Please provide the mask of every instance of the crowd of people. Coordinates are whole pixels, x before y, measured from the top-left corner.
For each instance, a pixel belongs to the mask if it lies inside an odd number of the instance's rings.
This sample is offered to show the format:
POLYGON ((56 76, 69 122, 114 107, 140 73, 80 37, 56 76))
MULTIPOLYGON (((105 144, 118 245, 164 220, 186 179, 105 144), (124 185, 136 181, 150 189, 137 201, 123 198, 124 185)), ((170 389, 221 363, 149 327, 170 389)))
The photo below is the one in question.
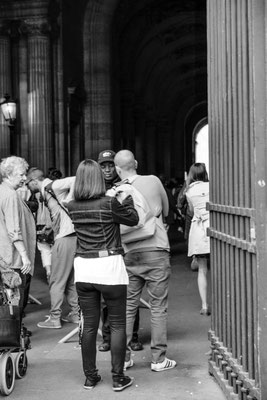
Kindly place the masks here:
POLYGON ((13 156, 3 159, 0 165, 1 180, 0 189, 0 259, 21 276, 20 293, 21 319, 25 314, 31 281, 34 270, 35 250, 40 251, 42 264, 46 272, 51 302, 49 316, 36 325, 42 329, 58 329, 62 327, 61 321, 77 324, 82 320, 81 348, 83 369, 85 377, 84 389, 92 389, 101 381, 96 362, 96 343, 99 324, 102 319, 102 342, 98 347, 99 351, 111 351, 113 391, 121 391, 132 385, 134 379, 124 373, 135 364, 131 356, 131 351, 141 351, 143 347, 138 335, 140 321, 139 306, 143 287, 147 288, 151 317, 151 370, 159 373, 176 367, 176 361, 167 357, 167 325, 169 280, 171 275, 169 230, 174 220, 179 221, 178 228, 188 242, 188 256, 193 258, 194 268, 198 270, 198 285, 201 302, 201 315, 210 315, 207 299, 207 276, 209 265, 209 239, 207 232, 209 213, 205 208, 209 198, 209 185, 207 172, 204 163, 192 164, 184 185, 175 180, 169 182, 162 176, 138 174, 138 163, 130 150, 113 151, 104 149, 99 155, 97 160, 85 159, 79 165, 74 177, 62 177, 62 172, 52 166, 46 174, 38 167, 30 167, 22 157, 13 156), (123 189, 126 183, 139 192, 144 198, 155 221, 154 233, 146 238, 138 237, 139 216, 130 191, 123 189), (137 240, 125 243, 120 228, 121 224, 137 229, 137 240), (65 298, 71 311, 66 315, 62 315, 62 305, 65 298), (112 196, 106 191, 115 186, 119 195, 112 196))

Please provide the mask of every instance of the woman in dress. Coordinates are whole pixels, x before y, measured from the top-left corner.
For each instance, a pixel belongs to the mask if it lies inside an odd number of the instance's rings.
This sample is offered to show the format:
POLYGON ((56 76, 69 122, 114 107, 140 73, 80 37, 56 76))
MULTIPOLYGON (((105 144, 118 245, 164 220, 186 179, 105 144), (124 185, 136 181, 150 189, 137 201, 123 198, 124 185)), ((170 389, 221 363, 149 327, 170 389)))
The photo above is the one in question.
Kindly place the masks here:
POLYGON ((198 266, 198 287, 200 296, 202 303, 202 307, 200 311, 200 315, 210 315, 210 311, 207 302, 207 276, 210 248, 210 241, 207 235, 207 229, 209 225, 209 212, 206 208, 206 205, 209 200, 209 187, 208 176, 205 165, 204 163, 196 163, 191 166, 187 179, 185 192, 189 208, 193 214, 189 233, 188 244, 188 256, 193 256, 197 262, 198 266))
POLYGON ((116 198, 105 196, 106 191, 104 177, 100 166, 94 160, 86 159, 78 165, 74 189, 74 199, 66 205, 74 225, 77 236, 77 249, 74 262, 75 281, 84 323, 81 342, 83 367, 86 378, 84 389, 92 389, 101 379, 96 366, 96 341, 101 309, 101 294, 107 306, 111 331, 111 357, 113 384, 113 391, 121 391, 132 384, 133 378, 124 375, 123 371, 126 348, 126 297, 128 277, 123 259, 123 250, 120 235, 120 224, 135 226, 138 222, 138 215, 134 207, 132 197, 128 196, 120 203, 116 198))

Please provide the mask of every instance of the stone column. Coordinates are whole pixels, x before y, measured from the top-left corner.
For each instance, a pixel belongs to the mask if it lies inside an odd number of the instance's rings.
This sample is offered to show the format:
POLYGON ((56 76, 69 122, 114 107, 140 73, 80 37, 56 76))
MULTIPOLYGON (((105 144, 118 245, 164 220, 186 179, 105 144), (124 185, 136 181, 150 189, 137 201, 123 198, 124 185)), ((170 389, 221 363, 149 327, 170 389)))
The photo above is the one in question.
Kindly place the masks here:
MULTIPOLYGON (((135 152, 135 134, 134 117, 133 113, 134 97, 134 92, 131 87, 125 86, 121 93, 121 100, 120 104, 121 108, 121 145, 120 147, 124 148, 131 149, 131 151, 135 152)), ((116 136, 116 131, 115 134, 116 136)))
POLYGON ((155 148, 157 161, 157 173, 165 173, 170 171, 170 129, 168 119, 165 115, 159 115, 157 121, 156 140, 157 140, 155 148))
POLYGON ((53 131, 52 93, 51 69, 50 38, 50 25, 43 19, 35 20, 24 20, 24 26, 27 34, 28 50, 28 116, 29 132, 28 132, 30 160, 32 165, 39 166, 46 171, 54 162, 54 149, 52 137, 53 131))
MULTIPOLYGON (((1 53, 0 62, 0 100, 7 93, 12 96, 11 89, 11 71, 10 48, 10 40, 8 34, 7 27, 0 26, 0 55, 1 53)), ((10 132, 7 123, 4 119, 2 112, 0 110, 0 158, 9 156, 11 151, 10 146, 10 132)))
POLYGON ((146 123, 146 141, 145 148, 148 150, 145 152, 146 158, 146 164, 147 174, 155 174, 156 172, 155 168, 156 162, 155 145, 155 141, 156 135, 155 137, 156 125, 155 117, 152 113, 148 113, 146 123))
POLYGON ((146 169, 146 165, 145 152, 150 151, 146 146, 146 117, 145 113, 146 107, 140 98, 139 102, 134 105, 134 113, 135 135, 135 156, 138 162, 138 167, 139 173, 145 174, 147 173, 146 169))

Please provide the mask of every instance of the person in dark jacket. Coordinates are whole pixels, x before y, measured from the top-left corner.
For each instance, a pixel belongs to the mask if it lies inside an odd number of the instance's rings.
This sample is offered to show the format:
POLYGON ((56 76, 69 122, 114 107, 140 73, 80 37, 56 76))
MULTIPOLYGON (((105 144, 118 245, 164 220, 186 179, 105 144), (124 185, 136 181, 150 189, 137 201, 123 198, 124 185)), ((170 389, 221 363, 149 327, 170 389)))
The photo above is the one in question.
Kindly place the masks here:
POLYGON ((96 340, 100 317, 102 294, 108 309, 109 321, 111 329, 111 360, 114 391, 120 391, 133 384, 133 378, 124 375, 123 369, 126 350, 126 295, 129 279, 126 270, 123 257, 124 252, 122 247, 120 233, 120 224, 131 226, 137 225, 139 219, 132 200, 131 196, 124 197, 121 204, 115 197, 105 196, 106 190, 103 173, 98 163, 90 159, 86 159, 78 165, 74 187, 74 199, 66 204, 77 235, 77 247, 74 262, 75 281, 84 323, 81 341, 83 368, 86 379, 84 389, 92 389, 101 379, 96 366, 96 340))
POLYGON ((115 152, 111 150, 105 150, 101 152, 100 151, 98 158, 98 163, 100 166, 102 170, 104 177, 106 188, 106 190, 112 188, 115 184, 121 180, 117 174, 114 162, 115 152))
MULTIPOLYGON (((98 158, 98 163, 102 170, 104 177, 106 187, 106 191, 111 188, 121 180, 117 174, 114 162, 115 152, 111 150, 105 150, 100 152, 98 158)), ((110 331, 107 308, 103 301, 101 317, 102 319, 102 335, 103 339, 102 343, 98 347, 99 351, 105 352, 110 350, 110 340, 111 336, 110 331)), ((143 349, 143 344, 140 342, 138 334, 140 317, 139 308, 138 308, 134 324, 133 333, 132 339, 130 344, 132 351, 139 351, 143 349)))

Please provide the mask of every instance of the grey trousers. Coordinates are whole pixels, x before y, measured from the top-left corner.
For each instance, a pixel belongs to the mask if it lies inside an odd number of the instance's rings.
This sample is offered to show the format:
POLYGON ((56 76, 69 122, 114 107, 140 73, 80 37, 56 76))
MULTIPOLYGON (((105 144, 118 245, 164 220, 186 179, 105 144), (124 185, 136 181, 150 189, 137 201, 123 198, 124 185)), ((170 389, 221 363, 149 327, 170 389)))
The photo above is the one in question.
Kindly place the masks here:
POLYGON ((52 250, 52 260, 51 273, 49 285, 51 305, 50 315, 54 318, 60 318, 62 310, 61 307, 65 297, 70 307, 72 313, 78 313, 79 308, 78 303, 78 297, 74 282, 74 268, 73 266, 74 256, 76 249, 76 242, 77 240, 75 236, 68 236, 57 239, 54 244, 52 250))
POLYGON ((129 361, 131 354, 130 342, 132 337, 135 317, 138 307, 143 287, 146 286, 149 297, 149 303, 151 307, 151 354, 152 362, 161 362, 164 360, 167 348, 167 322, 168 294, 169 280, 171 272, 170 261, 170 257, 168 251, 142 251, 144 252, 127 253, 124 258, 125 263, 129 278, 129 284, 127 288, 127 300, 126 323, 127 345, 125 361, 129 361))

